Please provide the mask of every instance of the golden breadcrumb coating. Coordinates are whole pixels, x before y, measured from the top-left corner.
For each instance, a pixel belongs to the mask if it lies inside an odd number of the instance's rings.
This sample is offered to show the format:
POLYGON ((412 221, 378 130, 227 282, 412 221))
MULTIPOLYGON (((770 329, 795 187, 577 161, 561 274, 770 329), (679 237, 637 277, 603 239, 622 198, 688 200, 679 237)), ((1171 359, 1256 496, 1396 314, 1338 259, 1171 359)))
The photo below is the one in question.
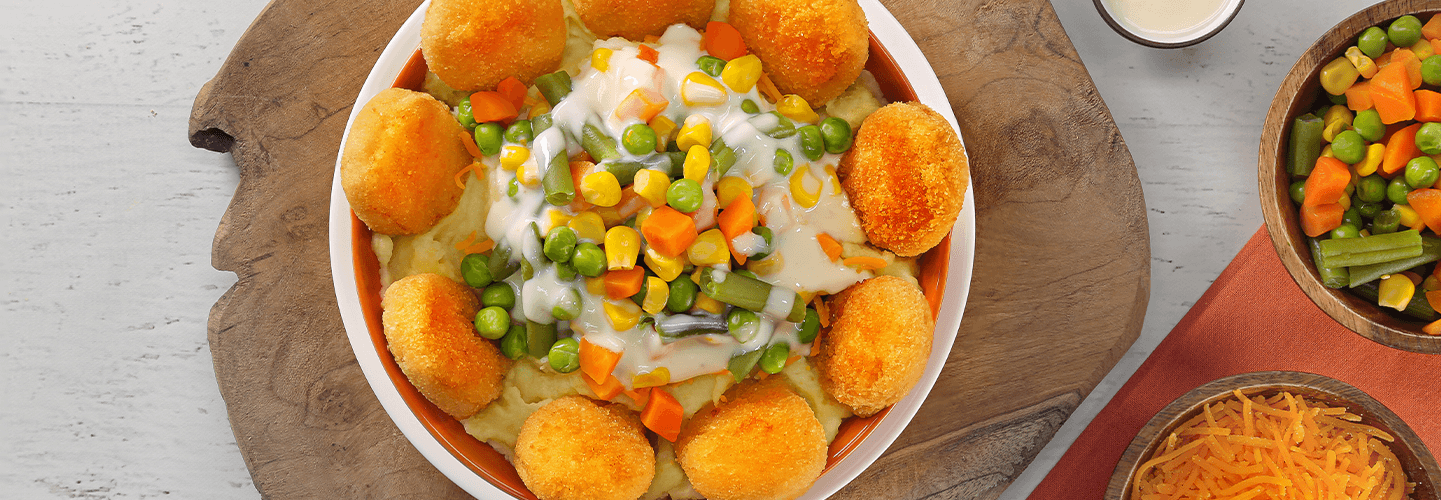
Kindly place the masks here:
POLYGON ((342 155, 340 171, 343 190, 355 214, 375 232, 391 235, 406 235, 424 232, 456 208, 462 191, 453 180, 455 174, 474 161, 461 140, 465 131, 446 106, 427 94, 398 88, 390 88, 382 91, 364 105, 352 124, 342 155))
POLYGON ((670 25, 683 23, 697 29, 703 29, 710 18, 715 6, 715 0, 573 0, 576 12, 587 28, 603 40, 617 35, 633 41, 639 41, 648 35, 661 35, 670 25))
POLYGON ((494 89, 501 80, 512 75, 528 85, 536 77, 556 70, 561 60, 567 35, 561 0, 433 0, 427 10, 421 29, 421 48, 429 69, 448 85, 458 90, 473 91, 494 89))
POLYGON ((716 407, 701 410, 684 426, 676 444, 678 461, 696 490, 711 500, 791 500, 803 494, 819 476, 827 461, 827 444, 823 428, 808 404, 777 376, 760 381, 750 380, 734 388, 726 395, 729 400, 716 407))
POLYGON ((916 256, 934 247, 949 233, 961 210, 969 180, 968 165, 963 144, 950 124, 940 115, 925 105, 917 103, 894 103, 881 108, 866 118, 856 135, 854 144, 841 161, 838 174, 870 242, 904 257, 916 256))
POLYGON ((918 287, 903 279, 891 276, 878 276, 854 285, 830 299, 831 327, 821 338, 818 352, 813 359, 823 388, 840 402, 850 406, 858 416, 869 416, 897 402, 913 388, 921 377, 931 350, 934 325, 929 304, 918 287))
POLYGON ((762 60, 765 70, 782 93, 801 95, 812 107, 818 108, 844 92, 855 80, 864 67, 868 56, 868 25, 864 13, 856 0, 732 0, 729 21, 740 33, 748 49, 762 60))
POLYGON ((464 420, 485 407, 501 394, 503 377, 512 364, 493 343, 477 335, 472 322, 479 302, 468 287, 438 274, 418 274, 399 279, 387 289, 382 301, 384 332, 390 352, 411 383, 436 406, 457 419, 464 420))
POLYGON ((655 453, 635 412, 622 405, 601 403, 582 396, 569 396, 552 401, 534 412, 524 421, 516 442, 514 465, 526 487, 541 500, 635 500, 647 491, 655 474, 655 453))

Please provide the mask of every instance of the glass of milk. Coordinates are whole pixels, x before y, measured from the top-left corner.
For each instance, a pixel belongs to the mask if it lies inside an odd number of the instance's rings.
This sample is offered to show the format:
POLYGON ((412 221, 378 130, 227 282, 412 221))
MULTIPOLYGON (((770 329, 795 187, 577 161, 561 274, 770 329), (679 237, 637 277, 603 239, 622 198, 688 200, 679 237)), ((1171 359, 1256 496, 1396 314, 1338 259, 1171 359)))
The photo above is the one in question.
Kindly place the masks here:
POLYGON ((1159 48, 1177 48, 1193 45, 1209 38, 1223 29, 1235 17, 1244 0, 1093 0, 1096 7, 1108 25, 1125 37, 1139 44, 1159 48))

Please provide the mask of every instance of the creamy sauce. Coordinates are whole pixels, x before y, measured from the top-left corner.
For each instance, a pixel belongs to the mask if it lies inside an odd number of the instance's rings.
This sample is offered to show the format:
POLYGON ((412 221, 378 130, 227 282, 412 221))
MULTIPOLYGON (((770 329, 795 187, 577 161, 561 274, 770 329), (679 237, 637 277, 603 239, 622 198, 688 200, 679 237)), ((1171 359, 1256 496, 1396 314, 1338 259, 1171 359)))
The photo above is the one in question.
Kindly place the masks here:
POLYGON ((1114 18, 1128 29, 1144 37, 1162 39, 1175 39, 1188 38, 1204 30, 1221 15, 1230 0, 1105 0, 1106 6, 1114 18))

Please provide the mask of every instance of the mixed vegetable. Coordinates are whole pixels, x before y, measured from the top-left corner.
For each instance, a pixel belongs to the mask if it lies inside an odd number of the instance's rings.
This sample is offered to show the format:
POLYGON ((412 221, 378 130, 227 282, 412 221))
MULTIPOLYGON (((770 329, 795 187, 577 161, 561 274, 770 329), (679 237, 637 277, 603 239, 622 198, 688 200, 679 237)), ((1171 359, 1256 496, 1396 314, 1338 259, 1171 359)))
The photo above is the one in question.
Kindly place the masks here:
POLYGON ((1319 78, 1326 98, 1318 108, 1293 120, 1286 168, 1291 177, 1289 196, 1299 206, 1300 220, 1323 285, 1332 288, 1347 288, 1362 297, 1428 323, 1422 330, 1431 335, 1441 334, 1441 267, 1435 264, 1441 257, 1441 166, 1441 20, 1441 14, 1424 23, 1409 14, 1392 21, 1386 28, 1370 27, 1341 56, 1322 67, 1319 78))

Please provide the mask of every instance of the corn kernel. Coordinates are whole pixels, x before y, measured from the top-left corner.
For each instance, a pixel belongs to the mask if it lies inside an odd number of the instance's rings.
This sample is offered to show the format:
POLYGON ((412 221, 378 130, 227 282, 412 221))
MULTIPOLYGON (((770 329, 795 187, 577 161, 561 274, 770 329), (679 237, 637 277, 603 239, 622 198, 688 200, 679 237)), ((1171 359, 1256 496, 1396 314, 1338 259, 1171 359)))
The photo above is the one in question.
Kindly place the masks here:
POLYGON ((795 121, 807 123, 815 123, 819 121, 819 116, 804 99, 797 95, 792 94, 784 96, 781 101, 777 103, 777 109, 782 115, 795 121))
POLYGON ((1341 205, 1343 211, 1351 209, 1351 203, 1350 196, 1343 194, 1337 202, 1341 205))
POLYGON ((573 218, 568 214, 558 209, 552 208, 545 209, 546 219, 540 228, 543 234, 556 227, 565 226, 573 218))
POLYGON ((646 294, 643 302, 642 309, 647 313, 652 314, 656 314, 665 308, 669 297, 669 285, 661 278, 655 276, 651 276, 646 278, 646 294))
POLYGON ((657 152, 664 152, 666 147, 670 140, 672 140, 677 129, 676 122, 663 115, 655 117, 649 121, 648 125, 655 131, 657 138, 657 152))
POLYGON ((784 259, 782 255, 779 251, 774 251, 764 259, 758 260, 748 260, 746 267, 751 271, 763 276, 769 276, 779 271, 784 266, 784 259))
POLYGON ((693 146, 697 145, 708 148, 712 141, 712 132, 711 125, 708 119, 700 115, 692 115, 687 117, 676 138, 677 145, 681 151, 690 151, 693 146))
POLYGON ((823 186, 818 180, 809 175, 809 164, 802 164, 796 168, 789 181, 790 192, 794 200, 803 208, 810 208, 815 206, 818 202, 823 186), (813 187, 813 190, 806 188, 808 184, 813 187))
POLYGON ((839 180, 837 171, 835 165, 825 165, 824 170, 833 188, 833 193, 841 193, 843 188, 839 180))
POLYGON ((1323 139, 1328 142, 1333 141, 1336 135, 1351 128, 1351 126, 1346 123, 1339 121, 1328 123, 1323 130, 1323 139))
POLYGON ((712 77, 700 71, 690 73, 680 84, 680 94, 685 105, 694 107, 709 106, 716 106, 724 103, 729 99, 724 87, 712 77))
POLYGON ((617 207, 597 207, 593 210, 601 217, 605 227, 609 228, 624 223, 627 217, 621 215, 617 207))
POLYGON ((686 254, 692 264, 699 266, 705 266, 720 265, 729 263, 731 256, 724 236, 719 229, 713 228, 700 234, 687 250, 686 254))
POLYGON ((669 383, 671 375, 667 367, 659 367, 649 372, 635 375, 632 380, 632 387, 638 389, 643 388, 664 386, 669 383))
POLYGON ((1354 166, 1356 175, 1363 177, 1375 173, 1382 162, 1384 156, 1385 148, 1384 144, 1376 143, 1368 146, 1363 160, 1354 166))
POLYGON ((741 177, 735 176, 727 176, 720 179, 715 186, 718 202, 717 206, 722 208, 729 207, 733 201, 742 197, 749 198, 753 197, 753 188, 748 181, 741 177))
POLYGON ((608 270, 627 270, 633 268, 639 254, 641 239, 639 233, 634 229, 627 226, 616 226, 609 229, 606 234, 604 248, 607 258, 608 270))
POLYGON ((1419 215, 1414 209, 1407 205, 1396 204, 1392 207, 1397 211, 1400 216, 1400 223, 1405 226, 1414 228, 1423 223, 1419 215))
POLYGON ((597 48, 592 53, 590 63, 593 68, 599 71, 604 72, 608 70, 610 57, 613 55, 613 50, 606 48, 597 48))
POLYGON ((1334 60, 1324 66, 1321 71, 1319 79, 1324 90, 1331 95, 1342 95, 1357 80, 1360 75, 1356 67, 1349 61, 1343 57, 1334 60))
POLYGON ((1399 311, 1405 310, 1415 292, 1415 284, 1407 277, 1398 273, 1384 277, 1379 285, 1378 305, 1385 307, 1390 307, 1399 311))
POLYGON ((602 277, 586 277, 584 281, 586 290, 591 294, 597 296, 605 296, 605 279, 602 277))
MULTIPOLYGON (((1433 46, 1428 39, 1423 38, 1409 49, 1416 55, 1418 59, 1423 61, 1436 54, 1433 46)), ((1361 68, 1357 65, 1359 70, 1361 68)))
POLYGON ((601 170, 590 173, 583 177, 579 189, 583 199, 587 202, 598 206, 607 207, 613 206, 620 202, 621 194, 621 188, 615 175, 608 171, 601 170))
POLYGON ((760 59, 752 53, 729 61, 722 71, 721 76, 726 85, 736 92, 745 93, 753 89, 759 80, 762 72, 762 67, 760 59))
POLYGON ((642 88, 638 88, 629 93, 616 108, 614 112, 615 117, 623 121, 635 118, 647 123, 669 106, 669 101, 661 94, 653 90, 642 88))
POLYGON ((1334 153, 1330 144, 1327 144, 1319 155, 1323 157, 1335 158, 1334 153))
POLYGON ((516 177, 519 183, 528 187, 538 187, 540 184, 540 178, 538 174, 539 167, 531 162, 528 169, 526 164, 518 165, 516 172, 516 177))
POLYGON ((576 232, 579 239, 599 244, 603 243, 606 231, 603 219, 599 214, 594 211, 584 211, 570 219, 566 225, 576 232))
POLYGON ((655 209, 648 206, 643 206, 634 216, 634 227, 643 227, 644 222, 655 209))
POLYGON ((503 148, 500 159, 500 164, 503 169, 510 171, 514 171, 531 156, 528 147, 517 145, 508 145, 503 148))
POLYGON ((653 272, 661 279, 667 282, 674 281, 683 272, 687 262, 686 254, 683 253, 675 257, 667 257, 657 252, 652 248, 646 248, 644 260, 649 269, 653 272))
MULTIPOLYGON (((1345 51, 1345 56, 1357 69, 1361 76, 1368 79, 1375 76, 1379 69, 1371 58, 1367 56, 1357 46, 1352 46, 1345 51)), ((1431 48, 1428 40, 1424 44, 1427 50, 1431 48)), ((1419 42, 1418 45, 1424 45, 1419 42)))
POLYGON ((698 292, 694 306, 704 311, 714 314, 724 314, 727 305, 710 297, 703 292, 698 292))
POLYGON ((636 174, 633 183, 633 188, 636 194, 647 201, 651 207, 657 208, 667 203, 666 192, 671 183, 669 177, 660 171, 648 169, 640 169, 636 174))
POLYGON ((627 299, 620 300, 606 300, 603 304, 603 309, 613 328, 618 331, 625 331, 634 328, 638 323, 642 312, 639 306, 627 299))
POLYGON ((683 166, 683 172, 684 178, 692 180, 702 184, 710 170, 711 156, 708 149, 704 146, 698 145, 692 145, 687 150, 687 154, 683 166))

